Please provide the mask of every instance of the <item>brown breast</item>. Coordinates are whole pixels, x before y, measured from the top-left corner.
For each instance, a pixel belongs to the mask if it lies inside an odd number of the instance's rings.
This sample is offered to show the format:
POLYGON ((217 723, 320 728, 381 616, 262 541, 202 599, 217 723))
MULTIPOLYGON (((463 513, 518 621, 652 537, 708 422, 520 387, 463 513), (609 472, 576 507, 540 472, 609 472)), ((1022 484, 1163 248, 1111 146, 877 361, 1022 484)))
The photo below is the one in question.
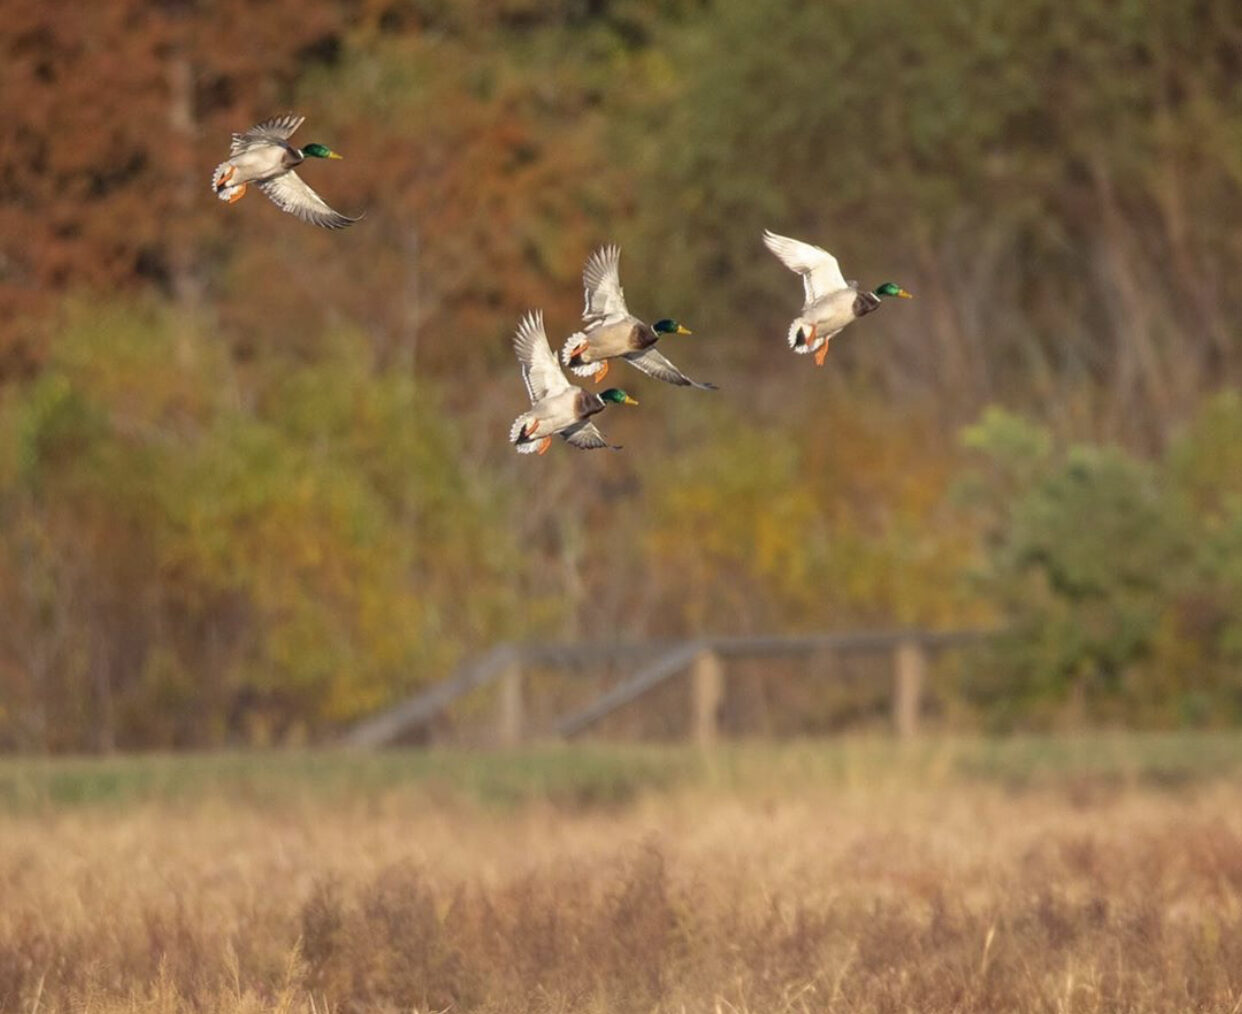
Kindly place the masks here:
POLYGON ((855 300, 853 309, 856 317, 861 317, 877 309, 881 304, 881 299, 872 293, 867 291, 860 291, 855 300))
POLYGON ((658 340, 659 336, 651 327, 644 323, 638 322, 633 327, 630 334, 630 347, 635 350, 643 350, 655 344, 658 340))
POLYGON ((605 406, 604 402, 598 395, 580 388, 575 399, 575 413, 579 419, 584 419, 602 411, 605 406))

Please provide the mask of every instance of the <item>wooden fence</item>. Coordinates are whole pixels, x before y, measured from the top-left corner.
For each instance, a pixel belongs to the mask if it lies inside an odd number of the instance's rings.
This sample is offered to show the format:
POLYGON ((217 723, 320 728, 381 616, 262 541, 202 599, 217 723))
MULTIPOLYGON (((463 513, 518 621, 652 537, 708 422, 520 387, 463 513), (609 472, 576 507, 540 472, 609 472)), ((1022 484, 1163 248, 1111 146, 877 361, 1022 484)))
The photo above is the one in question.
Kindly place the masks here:
POLYGON ((901 737, 913 736, 918 729, 931 655, 946 649, 973 644, 992 636, 989 632, 971 630, 943 632, 906 630, 800 636, 737 637, 707 637, 684 641, 562 644, 502 644, 483 656, 467 660, 452 677, 355 726, 342 738, 345 746, 375 748, 398 743, 438 719, 454 701, 487 685, 498 684, 493 742, 502 746, 513 746, 535 735, 569 738, 582 734, 605 718, 675 678, 689 679, 690 735, 702 746, 711 746, 721 735, 720 718, 728 691, 725 662, 732 659, 805 658, 823 653, 836 657, 858 654, 886 654, 891 657, 891 715, 894 732, 901 737), (526 673, 533 668, 577 670, 599 665, 633 666, 633 672, 586 706, 561 715, 542 729, 532 729, 527 719, 526 673))

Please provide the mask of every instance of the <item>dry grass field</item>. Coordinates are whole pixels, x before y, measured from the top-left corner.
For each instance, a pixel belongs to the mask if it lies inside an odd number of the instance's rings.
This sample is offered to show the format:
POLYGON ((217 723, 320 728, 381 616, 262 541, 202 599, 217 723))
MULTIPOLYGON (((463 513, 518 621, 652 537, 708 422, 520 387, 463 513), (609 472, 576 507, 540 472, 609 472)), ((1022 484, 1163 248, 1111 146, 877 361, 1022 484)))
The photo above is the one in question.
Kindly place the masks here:
POLYGON ((0 763, 0 1009, 7 1011, 476 1011, 499 1012, 1242 1011, 1242 738, 1173 736, 923 743, 904 748, 879 740, 726 748, 708 760, 678 748, 550 748, 511 754, 280 755, 0 763))

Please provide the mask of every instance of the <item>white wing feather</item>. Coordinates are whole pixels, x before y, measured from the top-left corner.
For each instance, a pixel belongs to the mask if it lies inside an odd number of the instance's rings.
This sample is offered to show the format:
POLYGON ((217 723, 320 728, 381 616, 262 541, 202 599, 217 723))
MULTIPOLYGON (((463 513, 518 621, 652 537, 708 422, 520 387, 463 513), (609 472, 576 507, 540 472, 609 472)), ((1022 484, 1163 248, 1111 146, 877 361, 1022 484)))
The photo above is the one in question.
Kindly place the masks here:
POLYGON ((765 230, 764 243, 789 269, 802 276, 805 293, 805 302, 808 305, 826 294, 848 288, 836 257, 822 248, 765 230))
POLYGON ((358 221, 362 216, 350 217, 335 211, 311 188, 301 178, 295 171, 290 171, 257 184, 276 206, 305 222, 329 229, 342 229, 358 221))
POLYGON ((583 319, 589 324, 611 317, 629 315, 619 277, 619 266, 620 248, 611 244, 594 252, 588 260, 583 272, 584 302, 583 319))
POLYGON ((551 396, 562 392, 573 386, 564 375, 550 346, 545 331, 542 311, 531 311, 520 322, 513 341, 514 349, 521 366, 523 378, 532 404, 536 404, 551 396))
POLYGON ((306 117, 288 113, 260 123, 241 134, 233 133, 230 154, 235 155, 258 146, 280 143, 287 140, 300 126, 306 117))

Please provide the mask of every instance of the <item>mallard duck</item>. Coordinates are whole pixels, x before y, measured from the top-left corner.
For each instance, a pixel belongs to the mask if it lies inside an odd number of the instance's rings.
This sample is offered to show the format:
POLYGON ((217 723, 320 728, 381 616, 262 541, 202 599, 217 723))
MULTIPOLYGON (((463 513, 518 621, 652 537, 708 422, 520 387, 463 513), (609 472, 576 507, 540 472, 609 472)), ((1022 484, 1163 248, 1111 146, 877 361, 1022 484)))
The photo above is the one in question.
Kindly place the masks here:
POLYGON ((913 298, 911 294, 893 282, 885 282, 872 291, 860 290, 858 282, 845 280, 835 257, 822 248, 765 230, 764 243, 788 268, 802 276, 805 293, 805 303, 800 315, 791 323, 788 333, 789 345, 799 354, 814 352, 816 365, 823 366, 830 339, 855 319, 877 310, 883 297, 913 298))
POLYGON ((570 383, 563 373, 547 339, 541 310, 527 313, 521 321, 514 337, 514 347, 532 405, 531 409, 518 417, 512 425, 509 438, 519 453, 546 453, 553 435, 558 435, 577 448, 585 450, 608 447, 618 451, 620 446, 608 444, 590 417, 603 411, 609 403, 635 405, 639 403, 623 390, 611 388, 595 394, 570 383))
POLYGON ((213 190, 221 200, 234 203, 244 197, 249 183, 255 183, 277 207, 306 222, 329 229, 340 229, 359 221, 362 216, 352 218, 333 210, 293 169, 308 158, 339 159, 343 157, 323 144, 309 143, 300 148, 292 146, 287 140, 305 120, 303 116, 286 114, 263 122, 240 134, 233 134, 229 159, 215 168, 212 179, 213 190))
POLYGON ((614 245, 598 249, 588 260, 583 273, 585 304, 583 314, 584 328, 566 341, 561 354, 562 361, 578 376, 589 377, 599 384, 607 374, 611 358, 623 358, 644 373, 670 384, 715 390, 716 385, 691 380, 653 347, 662 334, 689 334, 693 333, 673 319, 662 319, 649 326, 628 311, 619 278, 620 248, 614 245))

